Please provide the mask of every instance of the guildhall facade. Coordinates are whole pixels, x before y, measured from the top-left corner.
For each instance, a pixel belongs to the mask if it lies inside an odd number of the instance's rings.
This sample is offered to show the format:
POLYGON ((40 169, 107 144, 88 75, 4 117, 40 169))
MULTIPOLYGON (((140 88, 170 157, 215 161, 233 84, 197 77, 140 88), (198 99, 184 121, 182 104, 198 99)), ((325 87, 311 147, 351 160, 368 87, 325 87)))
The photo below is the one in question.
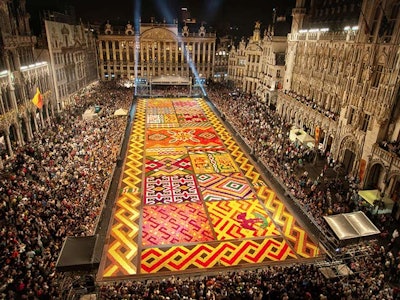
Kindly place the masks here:
POLYGON ((214 72, 216 41, 216 34, 207 31, 202 24, 196 31, 186 24, 180 29, 177 22, 172 24, 152 22, 148 23, 142 23, 136 28, 129 22, 124 26, 118 26, 107 23, 98 36, 99 69, 101 80, 126 79, 132 81, 136 78, 148 82, 162 78, 167 82, 184 82, 190 78, 199 78, 208 79, 212 77, 214 72))
POLYGON ((310 135, 315 141, 310 147, 329 153, 339 166, 337 170, 359 179, 361 188, 378 191, 378 196, 397 200, 400 192, 400 103, 399 99, 400 39, 400 17, 399 12, 400 2, 395 0, 376 1, 366 0, 334 1, 330 0, 318 1, 297 0, 296 5, 292 12, 292 26, 289 34, 283 38, 275 36, 272 29, 266 30, 262 39, 260 35, 260 23, 256 23, 253 35, 247 43, 243 38, 237 48, 233 48, 229 55, 228 78, 236 87, 248 93, 256 94, 262 101, 275 108, 282 119, 310 135))
POLYGON ((282 118, 313 136, 322 149, 330 152, 346 173, 360 179, 362 189, 375 189, 380 192, 380 197, 387 197, 397 201, 400 190, 400 152, 398 146, 400 142, 399 87, 400 52, 400 2, 395 0, 373 1, 313 1, 297 0, 293 13, 292 29, 288 37, 288 45, 286 53, 286 70, 282 89, 278 94, 277 111, 282 118))

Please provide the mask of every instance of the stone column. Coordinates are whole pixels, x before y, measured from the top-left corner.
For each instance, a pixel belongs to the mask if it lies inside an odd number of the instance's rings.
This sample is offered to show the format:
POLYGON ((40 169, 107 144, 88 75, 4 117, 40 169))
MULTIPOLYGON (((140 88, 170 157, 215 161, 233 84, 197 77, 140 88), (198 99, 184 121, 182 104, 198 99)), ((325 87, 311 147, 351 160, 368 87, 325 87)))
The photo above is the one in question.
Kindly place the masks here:
POLYGON ((5 136, 5 140, 8 153, 10 157, 14 156, 13 150, 11 144, 11 142, 9 136, 10 132, 9 131, 9 127, 8 127, 4 129, 5 136))

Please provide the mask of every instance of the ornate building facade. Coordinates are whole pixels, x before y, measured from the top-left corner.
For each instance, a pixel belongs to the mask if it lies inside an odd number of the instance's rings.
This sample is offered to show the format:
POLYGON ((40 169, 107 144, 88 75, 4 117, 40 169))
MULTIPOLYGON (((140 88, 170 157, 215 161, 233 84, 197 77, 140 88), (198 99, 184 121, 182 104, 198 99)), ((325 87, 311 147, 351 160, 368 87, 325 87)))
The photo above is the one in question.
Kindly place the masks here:
POLYGON ((400 191, 400 158, 398 148, 400 140, 399 90, 400 50, 400 1, 393 0, 375 1, 371 0, 357 1, 336 1, 335 6, 330 1, 310 1, 298 0, 294 9, 292 30, 288 37, 288 46, 286 56, 286 68, 283 89, 278 96, 277 109, 282 118, 313 135, 326 151, 330 151, 336 161, 340 163, 346 172, 361 180, 362 186, 366 189, 376 189, 381 192, 381 197, 386 196, 396 200, 400 191), (342 18, 341 23, 334 22, 328 17, 332 14, 345 14, 347 18, 342 18), (310 14, 321 16, 319 23, 312 23, 310 14), (331 3, 331 7, 324 5, 331 3), (325 18, 328 22, 321 22, 325 18))
POLYGON ((74 94, 94 81, 98 80, 97 46, 95 37, 92 31, 81 23, 78 25, 72 17, 54 12, 45 14, 45 34, 47 38, 47 44, 44 50, 49 53, 50 65, 55 88, 55 95, 57 103, 57 109, 60 111, 67 106, 73 104, 74 94))
POLYGON ((180 31, 177 23, 173 24, 159 23, 141 23, 137 30, 128 22, 123 28, 107 23, 98 38, 99 63, 101 80, 108 80, 121 78, 131 80, 139 78, 149 81, 158 77, 205 78, 213 77, 216 42, 216 33, 208 33, 203 25, 196 31, 191 31, 186 24, 180 31))
POLYGON ((222 36, 224 37, 220 37, 217 43, 217 49, 215 55, 215 66, 214 71, 213 80, 217 82, 223 82, 227 80, 228 75, 229 55, 233 42, 232 38, 229 36, 222 36))
POLYGON ((47 62, 38 60, 38 56, 34 49, 36 42, 36 37, 31 34, 29 23, 29 15, 26 10, 25 0, 18 1, 0 0, 0 42, 1 46, 0 61, 0 151, 1 155, 0 162, 1 167, 3 159, 14 154, 15 147, 31 140, 34 133, 39 131, 41 127, 45 127, 48 119, 50 115, 54 114, 55 106, 52 81, 49 64, 47 62), (42 94, 44 104, 41 110, 31 102, 37 87, 42 94))
POLYGON ((287 36, 275 36, 273 26, 269 26, 268 30, 265 30, 263 37, 261 37, 260 28, 261 23, 256 22, 253 35, 247 44, 243 38, 236 49, 234 46, 229 53, 228 76, 229 80, 233 82, 234 86, 246 92, 258 95, 262 101, 267 103, 270 106, 276 106, 277 91, 283 87, 283 78, 285 70, 285 53, 287 45, 287 36))
POLYGON ((74 100, 74 94, 98 79, 96 43, 93 34, 81 24, 77 25, 68 22, 65 14, 62 23, 54 17, 62 14, 50 13, 53 19, 47 19, 43 25, 46 30, 43 34, 48 39, 44 43, 32 34, 29 22, 29 14, 26 9, 25 0, 14 1, 6 0, 0 0, 0 133, 0 168, 4 159, 14 156, 16 148, 32 140, 34 134, 43 131, 42 129, 50 125, 53 118, 74 100), (31 101, 39 89, 44 106, 38 107, 31 101))

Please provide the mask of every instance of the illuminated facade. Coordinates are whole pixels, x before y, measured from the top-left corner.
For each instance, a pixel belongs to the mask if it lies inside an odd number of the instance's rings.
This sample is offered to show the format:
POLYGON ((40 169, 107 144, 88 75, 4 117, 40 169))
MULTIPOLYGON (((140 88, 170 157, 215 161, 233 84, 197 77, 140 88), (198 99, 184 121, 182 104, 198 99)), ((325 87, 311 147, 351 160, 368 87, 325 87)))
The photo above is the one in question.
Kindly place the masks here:
POLYGON ((50 70, 49 63, 38 60, 38 55, 34 48, 36 41, 36 37, 31 34, 29 23, 29 15, 26 10, 25 1, 10 2, 5 0, 0 0, 0 40, 2 51, 0 59, 0 167, 5 158, 14 154, 14 150, 18 145, 22 145, 31 140, 35 132, 48 125, 46 121, 55 111, 55 99, 52 92, 53 88, 50 70), (31 101, 38 87, 42 95, 44 104, 42 108, 38 109, 31 101))
POLYGON ((47 46, 45 50, 48 54, 50 58, 50 65, 55 88, 55 95, 57 102, 59 111, 68 106, 74 103, 73 97, 75 93, 98 79, 98 70, 96 41, 93 32, 82 24, 76 24, 72 18, 55 12, 45 14, 45 25, 47 41, 47 46))
POLYGON ((217 49, 215 55, 215 63, 214 76, 213 80, 219 82, 223 82, 227 80, 228 73, 229 53, 233 43, 231 38, 229 36, 225 36, 220 38, 218 43, 217 44, 217 49))
POLYGON ((93 82, 97 81, 98 75, 95 38, 92 33, 82 25, 74 25, 70 17, 54 12, 45 14, 45 26, 44 39, 39 39, 32 35, 29 23, 29 15, 26 10, 25 1, 0 1, 0 19, 1 45, 4 50, 0 58, 0 168, 3 160, 14 155, 15 148, 32 140, 33 136, 51 124, 51 119, 67 106, 75 104, 74 99, 75 94, 93 82), (38 88, 43 100, 43 106, 39 108, 33 104, 32 100, 38 88))
POLYGON ((261 100, 269 105, 276 106, 277 94, 278 90, 282 88, 283 84, 283 78, 285 70, 285 53, 287 45, 287 36, 276 36, 271 25, 264 33, 264 35, 261 39, 260 28, 260 23, 257 21, 252 36, 247 44, 243 38, 237 48, 233 48, 229 53, 228 78, 238 88, 248 93, 256 94, 261 100))
POLYGON ((172 77, 194 78, 198 76, 202 78, 211 78, 214 73, 214 65, 216 41, 216 33, 208 33, 203 25, 193 33, 186 24, 180 32, 177 24, 141 23, 139 28, 136 32, 133 26, 129 23, 122 27, 115 26, 107 23, 98 38, 99 65, 101 80, 124 79, 134 80, 134 78, 142 78, 150 81, 154 78, 163 76, 172 77))
POLYGON ((288 46, 286 56, 286 69, 282 91, 278 94, 277 109, 282 118, 316 137, 322 148, 331 152, 335 160, 340 163, 346 172, 359 179, 364 189, 376 189, 386 196, 396 200, 400 191, 400 158, 397 146, 400 141, 399 97, 400 41, 400 2, 392 0, 376 1, 346 1, 328 8, 327 1, 315 1, 314 5, 308 6, 307 1, 298 0, 294 9, 292 30, 288 37, 288 46), (332 23, 335 18, 330 18, 330 14, 346 16, 339 21, 332 23), (311 22, 313 14, 320 17, 318 22, 311 22))

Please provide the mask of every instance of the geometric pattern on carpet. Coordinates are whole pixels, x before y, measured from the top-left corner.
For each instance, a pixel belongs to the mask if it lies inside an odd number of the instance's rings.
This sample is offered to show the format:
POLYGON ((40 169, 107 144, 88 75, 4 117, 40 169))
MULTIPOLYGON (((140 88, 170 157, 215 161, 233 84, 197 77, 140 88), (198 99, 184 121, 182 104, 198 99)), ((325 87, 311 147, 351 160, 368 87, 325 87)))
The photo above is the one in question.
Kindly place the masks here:
POLYGON ((198 127, 210 127, 211 125, 211 123, 207 121, 208 122, 183 122, 178 125, 183 128, 198 127))
POLYGON ((147 107, 146 110, 146 115, 156 115, 171 114, 175 114, 175 110, 172 105, 169 107, 147 107))
POLYGON ((184 147, 161 147, 159 148, 149 148, 145 150, 145 155, 148 156, 167 156, 174 155, 172 156, 179 155, 186 155, 187 153, 187 149, 184 147))
POLYGON ((254 166, 244 153, 236 142, 232 135, 225 127, 220 121, 218 117, 212 111, 205 101, 198 101, 208 119, 217 133, 219 135, 225 146, 237 164, 244 175, 253 185, 258 183, 260 179, 260 175, 254 166))
POLYGON ((280 238, 269 237, 269 238, 246 240, 232 242, 228 241, 217 243, 200 243, 189 246, 173 246, 169 248, 150 248, 144 249, 141 253, 141 274, 161 274, 164 272, 168 274, 175 271, 193 270, 196 271, 207 269, 214 270, 219 267, 228 267, 239 266, 248 267, 250 263, 251 265, 271 262, 284 261, 288 263, 298 258, 291 248, 285 241, 280 238))
POLYGON ((196 185, 194 176, 190 174, 183 174, 185 175, 159 176, 150 176, 145 178, 144 203, 146 205, 162 204, 177 203, 187 202, 188 201, 193 202, 197 202, 201 201, 199 193, 196 185))
POLYGON ((290 243, 292 243, 293 247, 298 254, 299 255, 306 258, 314 257, 320 254, 320 251, 318 247, 311 239, 307 233, 298 223, 293 215, 288 211, 286 207, 276 196, 275 192, 266 186, 263 186, 258 189, 257 195, 264 204, 267 210, 274 220, 282 229, 284 235, 290 243))
MULTIPOLYGON (((130 136, 128 150, 120 184, 114 209, 98 274, 98 279, 117 280, 131 275, 152 274, 159 276, 172 276, 174 271, 194 272, 198 273, 208 269, 215 271, 219 266, 224 271, 233 266, 243 268, 280 261, 287 263, 300 259, 314 258, 322 254, 318 247, 268 186, 247 155, 238 145, 234 137, 210 108, 205 100, 192 98, 176 99, 162 98, 150 99, 138 98, 130 136), (180 220, 175 222, 172 216, 174 212, 167 213, 173 224, 177 223, 181 226, 199 226, 207 232, 197 239, 213 237, 214 240, 168 244, 162 240, 162 230, 154 235, 159 241, 143 239, 141 232, 145 219, 150 220, 145 226, 155 226, 158 208, 180 206, 177 218, 193 216, 197 220, 188 224, 180 220), (219 175, 240 174, 246 181, 257 198, 241 198, 232 200, 202 201, 205 194, 201 194, 196 176, 215 173, 219 175), (192 163, 197 154, 206 156, 206 161, 211 167, 210 172, 196 172, 204 169, 199 159, 197 169, 193 166, 196 175, 191 174, 151 177, 147 180, 145 174, 144 157, 182 157, 189 154, 192 163), (146 123, 148 115, 159 114, 201 114, 207 116, 207 122, 188 122, 180 124, 168 123, 146 123), (166 142, 158 138, 169 131, 180 138, 186 138, 193 129, 195 133, 193 138, 198 139, 197 134, 202 132, 207 136, 211 133, 216 136, 214 141, 184 142, 177 139, 171 143, 172 138, 169 134, 166 142), (210 154, 229 156, 228 165, 233 166, 231 172, 216 172, 207 156, 210 154), (206 223, 201 223, 202 209, 208 219, 207 223, 212 234, 204 227, 206 223), (148 140, 149 132, 155 135, 153 140, 148 140), (144 218, 143 211, 149 212, 144 218), (164 185, 166 177, 169 185, 164 185), (143 205, 147 202, 156 205, 143 205), (152 197, 146 198, 148 192, 152 197)), ((167 229, 168 234, 174 233, 172 229, 167 229)))
POLYGON ((127 155, 125 159, 125 163, 123 172, 123 176, 121 184, 121 188, 130 188, 134 190, 141 189, 142 181, 143 156, 144 146, 145 118, 145 101, 139 101, 136 107, 135 117, 133 121, 134 125, 128 143, 127 155))
POLYGON ((193 99, 187 98, 181 98, 179 99, 174 99, 171 101, 176 112, 177 111, 202 111, 202 110, 197 101, 193 101, 193 99))
POLYGON ((246 179, 242 175, 241 173, 215 173, 213 174, 197 174, 196 177, 202 196, 203 200, 208 201, 214 201, 235 199, 238 200, 249 199, 253 199, 256 197, 246 179))
POLYGON ((116 202, 116 210, 115 208, 113 223, 111 228, 106 256, 105 268, 103 271, 103 277, 109 277, 114 276, 119 273, 126 275, 132 275, 137 273, 137 268, 135 263, 138 252, 138 247, 137 240, 140 230, 138 223, 140 215, 140 209, 141 199, 137 195, 131 194, 122 194, 116 202))
POLYGON ((191 154, 189 151, 190 159, 191 159, 193 168, 196 174, 221 173, 221 172, 230 173, 234 173, 239 172, 239 170, 235 163, 232 159, 229 153, 225 152, 207 153, 201 153, 191 154))
POLYGON ((215 240, 202 203, 189 203, 163 205, 152 205, 143 207, 142 246, 149 246, 175 244, 183 243, 184 244, 196 242, 205 242, 215 240))
POLYGON ((189 154, 202 154, 206 152, 209 153, 225 153, 227 152, 225 147, 223 146, 206 146, 208 147, 200 146, 197 146, 193 147, 188 147, 187 149, 189 154))
POLYGON ((165 109, 167 108, 174 109, 174 106, 172 100, 169 98, 154 98, 150 100, 152 101, 146 101, 145 99, 141 99, 145 101, 146 105, 146 113, 152 112, 151 111, 152 108, 160 109, 165 109))
POLYGON ((175 128, 181 125, 178 124, 180 123, 152 123, 150 124, 146 124, 147 128, 175 128))
POLYGON ((151 176, 171 175, 184 174, 192 174, 193 172, 190 159, 188 155, 172 155, 168 156, 145 156, 145 168, 144 172, 146 177, 151 176))
POLYGON ((185 123, 197 123, 207 122, 208 120, 204 114, 203 113, 193 114, 189 113, 186 113, 182 114, 177 114, 176 116, 180 124, 185 123))
POLYGON ((177 147, 190 146, 195 146, 200 144, 209 146, 221 146, 222 142, 212 127, 206 127, 204 128, 171 128, 167 129, 159 128, 151 128, 147 129, 146 134, 146 138, 145 145, 147 148, 158 147, 168 147, 173 146, 177 147))
POLYGON ((149 124, 155 124, 168 123, 172 123, 176 124, 178 123, 178 119, 176 115, 174 114, 157 114, 149 115, 148 113, 146 123, 149 124))
POLYGON ((226 201, 218 201, 206 202, 207 211, 209 216, 218 240, 225 240, 269 236, 276 236, 281 234, 261 205, 258 199, 254 199, 252 200, 240 200, 236 201, 232 200, 226 201))

